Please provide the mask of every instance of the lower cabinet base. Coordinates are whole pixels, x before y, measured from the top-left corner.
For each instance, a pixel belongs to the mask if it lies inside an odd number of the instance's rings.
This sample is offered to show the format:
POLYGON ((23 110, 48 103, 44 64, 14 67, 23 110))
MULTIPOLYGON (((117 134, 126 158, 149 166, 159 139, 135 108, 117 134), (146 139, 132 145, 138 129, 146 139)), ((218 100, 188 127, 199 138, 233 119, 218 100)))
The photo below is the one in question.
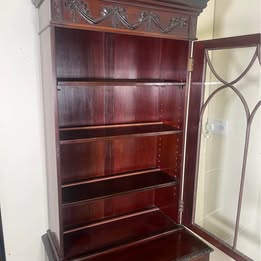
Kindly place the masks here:
POLYGON ((213 250, 208 246, 187 230, 184 228, 176 231, 174 230, 166 234, 146 240, 125 244, 121 244, 116 247, 101 250, 94 253, 90 253, 87 255, 83 255, 67 258, 60 258, 52 240, 52 234, 49 230, 42 238, 49 261, 189 261, 187 260, 196 261, 208 261, 210 254, 213 250))

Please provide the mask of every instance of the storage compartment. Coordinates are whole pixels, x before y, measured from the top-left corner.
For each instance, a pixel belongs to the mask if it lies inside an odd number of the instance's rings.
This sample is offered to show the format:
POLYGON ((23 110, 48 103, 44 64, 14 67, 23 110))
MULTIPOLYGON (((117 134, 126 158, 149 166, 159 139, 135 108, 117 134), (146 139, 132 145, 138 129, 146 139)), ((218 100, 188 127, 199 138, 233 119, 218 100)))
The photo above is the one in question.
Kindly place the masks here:
POLYGON ((185 230, 182 225, 177 225, 182 215, 180 192, 183 182, 181 175, 185 110, 185 100, 187 103, 188 56, 191 52, 191 40, 195 38, 197 17, 206 4, 206 0, 199 4, 194 0, 187 4, 176 1, 114 1, 78 0, 74 1, 62 0, 35 1, 40 7, 41 48, 44 91, 48 182, 48 194, 50 206, 49 221, 50 230, 43 239, 51 260, 119 261, 148 260, 152 261, 187 260, 208 260, 210 249, 199 240, 185 230), (50 26, 45 15, 52 18, 50 26))
POLYGON ((178 220, 183 127, 187 57, 188 51, 188 43, 184 41, 142 37, 107 33, 56 28, 56 43, 57 89, 60 145, 61 197, 65 257, 83 254, 91 254, 95 252, 150 239, 154 237, 161 237, 166 233, 181 228, 175 225, 178 220))
POLYGON ((182 227, 173 223, 170 219, 158 210, 153 210, 149 212, 142 214, 111 221, 75 231, 70 232, 65 234, 64 238, 65 244, 65 253, 67 257, 77 254, 90 254, 94 252, 114 248, 120 245, 124 245, 139 241, 146 241, 152 238, 177 229, 182 229, 182 227), (81 244, 77 243, 81 242, 81 244))
POLYGON ((55 32, 56 40, 56 58, 57 76, 58 80, 67 79, 121 79, 137 80, 144 79, 151 81, 167 80, 179 82, 186 82, 188 48, 190 42, 187 41, 135 36, 82 30, 60 28, 56 28, 55 32))
POLYGON ((117 196, 110 198, 103 199, 94 201, 72 206, 63 207, 63 224, 65 231, 68 231, 93 224, 94 223, 105 221, 111 218, 116 218, 128 215, 136 214, 142 212, 150 210, 155 208, 154 203, 154 190, 148 190, 144 191, 117 196))
POLYGON ((176 127, 182 127, 184 104, 184 93, 183 89, 185 82, 153 82, 129 81, 124 81, 97 81, 83 82, 79 81, 63 82, 58 82, 58 106, 60 127, 70 127, 100 125, 153 122, 167 122, 176 127))
POLYGON ((143 137, 145 138, 119 139, 111 141, 99 141, 83 143, 62 144, 60 147, 61 153, 61 173, 62 181, 64 184, 96 178, 104 176, 108 176, 128 172, 132 172, 141 170, 157 168, 157 137, 143 137))

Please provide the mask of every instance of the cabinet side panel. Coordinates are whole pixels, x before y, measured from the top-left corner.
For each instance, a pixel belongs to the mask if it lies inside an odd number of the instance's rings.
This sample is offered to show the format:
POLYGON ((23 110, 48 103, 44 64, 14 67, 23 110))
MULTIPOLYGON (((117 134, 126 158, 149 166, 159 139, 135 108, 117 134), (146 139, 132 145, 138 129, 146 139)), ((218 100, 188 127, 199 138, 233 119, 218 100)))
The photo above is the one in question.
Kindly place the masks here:
POLYGON ((45 129, 46 150, 47 168, 48 201, 48 205, 49 209, 48 213, 49 223, 49 228, 53 233, 55 240, 56 244, 61 245, 62 242, 59 218, 60 213, 59 206, 60 191, 59 188, 59 169, 57 164, 57 160, 59 153, 59 146, 57 146, 58 137, 57 118, 57 105, 56 94, 55 81, 53 56, 52 45, 52 38, 54 34, 52 32, 53 28, 48 28, 40 35, 41 45, 42 71, 42 79, 44 98, 45 129))

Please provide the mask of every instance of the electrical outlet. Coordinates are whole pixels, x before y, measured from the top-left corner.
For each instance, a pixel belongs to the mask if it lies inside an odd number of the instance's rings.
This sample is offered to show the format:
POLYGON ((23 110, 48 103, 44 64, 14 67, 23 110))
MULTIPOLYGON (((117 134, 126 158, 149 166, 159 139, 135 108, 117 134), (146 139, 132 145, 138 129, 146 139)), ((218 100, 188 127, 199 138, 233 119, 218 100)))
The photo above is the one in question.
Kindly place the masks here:
POLYGON ((207 124, 207 128, 210 133, 218 135, 225 135, 227 130, 227 122, 220 120, 208 120, 207 124))

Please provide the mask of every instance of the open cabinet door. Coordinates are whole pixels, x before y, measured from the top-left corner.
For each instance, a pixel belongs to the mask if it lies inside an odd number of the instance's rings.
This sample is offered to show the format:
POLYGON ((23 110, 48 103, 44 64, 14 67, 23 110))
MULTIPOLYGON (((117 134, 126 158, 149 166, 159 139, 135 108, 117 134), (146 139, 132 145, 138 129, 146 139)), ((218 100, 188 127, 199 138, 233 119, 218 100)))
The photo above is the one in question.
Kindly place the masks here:
POLYGON ((190 83, 188 99, 189 103, 188 112, 186 148, 184 171, 184 194, 180 202, 184 201, 184 209, 182 217, 182 223, 224 252, 236 260, 261 260, 260 244, 261 240, 261 181, 261 138, 260 134, 261 122, 260 50, 260 34, 196 42, 193 49, 194 68, 190 76, 190 83))

